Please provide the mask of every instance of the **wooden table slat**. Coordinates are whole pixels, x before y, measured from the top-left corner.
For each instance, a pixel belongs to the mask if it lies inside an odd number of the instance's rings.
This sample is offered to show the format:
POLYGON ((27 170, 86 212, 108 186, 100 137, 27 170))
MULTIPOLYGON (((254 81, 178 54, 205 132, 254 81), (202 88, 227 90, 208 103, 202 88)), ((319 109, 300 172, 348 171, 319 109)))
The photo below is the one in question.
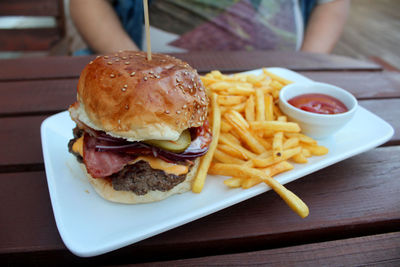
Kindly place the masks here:
POLYGON ((323 82, 335 85, 343 88, 354 94, 359 99, 397 98, 400 97, 400 72, 391 72, 387 71, 381 72, 338 72, 332 71, 316 72, 300 71, 299 73, 304 75, 315 81, 323 82))
POLYGON ((312 244, 301 245, 292 247, 274 249, 243 253, 213 256, 179 260, 158 262, 150 262, 142 264, 136 264, 133 266, 172 266, 176 267, 183 266, 240 266, 244 264, 248 265, 267 266, 366 266, 400 266, 400 232, 391 233, 376 235, 312 244))
MULTIPOLYGON (((181 53, 171 54, 186 61, 200 72, 206 72, 217 69, 226 72, 235 72, 242 71, 264 67, 273 67, 278 66, 296 70, 365 70, 372 71, 383 70, 380 66, 373 63, 358 60, 340 56, 292 52, 267 51, 237 52, 226 52, 194 52, 189 54, 181 53)), ((16 80, 45 79, 64 78, 79 77, 80 72, 87 63, 96 56, 84 56, 82 57, 58 57, 36 58, 29 58, 23 59, 23 65, 21 59, 10 59, 0 60, 0 80, 16 80)))
MULTIPOLYGON (((210 255, 214 251, 224 252, 233 250, 237 247, 244 250, 265 247, 287 246, 311 242, 352 237, 360 235, 382 233, 395 230, 400 222, 400 179, 400 170, 397 166, 400 159, 400 146, 378 148, 344 161, 288 184, 288 189, 296 193, 308 204, 311 212, 308 218, 302 219, 289 209, 283 201, 273 192, 268 192, 206 217, 115 252, 110 253, 108 257, 128 253, 138 253, 139 258, 149 257, 153 252, 166 256, 170 253, 190 253, 200 249, 204 255, 210 255), (336 207, 341 207, 339 212, 336 207)), ((0 206, 0 213, 8 215, 0 217, 0 254, 16 252, 40 251, 44 249, 49 252, 64 248, 57 233, 47 191, 44 172, 25 173, 0 173, 0 179, 5 190, 0 196, 1 202, 9 204, 0 206), (9 213, 8 210, 24 211, 9 213)))

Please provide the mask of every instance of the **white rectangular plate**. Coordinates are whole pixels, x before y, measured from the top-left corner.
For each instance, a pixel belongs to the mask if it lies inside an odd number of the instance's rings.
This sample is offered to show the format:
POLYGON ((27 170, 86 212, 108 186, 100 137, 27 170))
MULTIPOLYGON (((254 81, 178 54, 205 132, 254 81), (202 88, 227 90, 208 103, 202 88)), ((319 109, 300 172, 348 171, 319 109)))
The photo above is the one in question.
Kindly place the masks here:
MULTIPOLYGON (((263 184, 246 190, 238 189, 229 189, 223 183, 224 177, 208 176, 202 193, 196 194, 189 192, 173 196, 160 202, 146 204, 130 205, 111 203, 98 196, 87 180, 85 175, 81 170, 74 156, 68 152, 67 143, 72 137, 72 130, 75 126, 67 111, 48 117, 42 124, 41 129, 42 145, 46 172, 52 205, 57 226, 64 243, 71 252, 79 256, 86 257, 99 255, 134 243, 192 221, 267 191, 271 189, 263 184)), ((341 130, 331 138, 320 141, 320 144, 329 147, 329 153, 324 156, 311 158, 308 164, 296 165, 294 169, 286 173, 281 174, 275 177, 280 183, 285 184, 340 161, 375 147, 389 140, 394 132, 390 125, 375 115, 360 106, 353 119, 341 130)), ((278 68, 269 68, 271 72, 293 81, 310 81, 306 77, 286 69, 278 68)), ((262 70, 255 70, 248 73, 260 74, 262 70)))

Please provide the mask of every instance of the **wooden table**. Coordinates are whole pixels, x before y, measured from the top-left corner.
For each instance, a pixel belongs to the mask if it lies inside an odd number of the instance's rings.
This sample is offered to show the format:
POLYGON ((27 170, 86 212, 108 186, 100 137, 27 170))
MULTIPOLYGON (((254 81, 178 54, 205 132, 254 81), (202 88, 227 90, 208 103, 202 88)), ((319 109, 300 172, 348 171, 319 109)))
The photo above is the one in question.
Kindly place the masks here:
POLYGON ((89 258, 79 258, 68 251, 64 245, 57 230, 50 201, 43 162, 39 128, 41 123, 46 117, 64 110, 75 100, 77 81, 80 71, 92 57, 65 57, 31 58, 0 61, 0 177, 2 184, 0 199, 0 262, 15 265, 22 263, 40 264, 107 264, 146 263, 158 265, 238 265, 255 264, 327 266, 373 265, 400 266, 400 73, 384 71, 377 65, 342 57, 296 53, 266 52, 227 52, 214 54, 205 53, 176 54, 203 73, 215 69, 225 72, 235 72, 267 66, 276 66, 289 68, 315 80, 335 84, 348 90, 358 98, 360 105, 375 113, 392 125, 396 131, 393 138, 384 145, 346 160, 290 183, 287 187, 301 197, 309 206, 311 213, 306 219, 301 219, 272 191, 268 192, 206 217, 127 247, 100 256, 89 258))

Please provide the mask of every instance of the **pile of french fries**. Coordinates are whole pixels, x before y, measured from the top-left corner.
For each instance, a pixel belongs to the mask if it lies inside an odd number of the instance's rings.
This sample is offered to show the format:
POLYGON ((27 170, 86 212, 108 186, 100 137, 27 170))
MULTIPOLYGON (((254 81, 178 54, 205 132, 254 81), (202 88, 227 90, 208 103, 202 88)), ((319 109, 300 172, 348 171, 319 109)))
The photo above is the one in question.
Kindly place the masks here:
POLYGON ((198 173, 192 188, 192 192, 201 192, 207 173, 232 177, 223 182, 228 186, 234 188, 240 187, 246 189, 263 182, 270 186, 275 191, 303 218, 308 215, 308 208, 299 198, 276 181, 273 176, 294 168, 293 163, 307 163, 309 157, 323 155, 329 152, 326 147, 318 145, 317 141, 301 133, 301 129, 297 123, 289 122, 286 116, 280 110, 278 104, 280 89, 291 82, 264 69, 262 74, 258 75, 241 73, 232 75, 225 75, 218 71, 212 71, 201 78, 211 99, 210 119, 212 123, 213 139, 208 152, 202 159, 198 173))

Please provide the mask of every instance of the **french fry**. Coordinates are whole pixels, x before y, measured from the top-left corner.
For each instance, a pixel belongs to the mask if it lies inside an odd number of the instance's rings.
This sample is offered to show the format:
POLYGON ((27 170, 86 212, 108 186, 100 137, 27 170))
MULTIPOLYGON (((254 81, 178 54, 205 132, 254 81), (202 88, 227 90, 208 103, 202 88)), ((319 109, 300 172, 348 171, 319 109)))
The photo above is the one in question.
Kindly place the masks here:
POLYGON ((233 95, 241 95, 248 96, 254 94, 255 90, 256 89, 251 88, 248 87, 243 84, 238 84, 234 87, 231 87, 227 89, 226 90, 227 93, 233 95))
POLYGON ((327 154, 329 152, 328 148, 324 147, 325 146, 313 145, 312 146, 305 144, 302 145, 302 146, 310 151, 312 155, 319 156, 321 156, 327 154))
MULTIPOLYGON (((222 133, 220 136, 219 141, 222 141, 219 143, 222 143, 230 145, 229 141, 230 142, 235 144, 239 144, 240 146, 240 141, 237 137, 230 133, 222 133)), ((234 128, 231 125, 232 129, 234 128)))
POLYGON ((232 110, 227 113, 231 114, 234 117, 236 122, 237 122, 240 127, 248 129, 250 127, 249 124, 240 113, 234 110, 232 110))
POLYGON ((272 150, 273 148, 273 157, 276 159, 280 158, 282 156, 283 150, 283 132, 276 132, 273 139, 272 150))
POLYGON ((270 141, 268 139, 264 138, 261 137, 256 134, 253 135, 262 146, 267 150, 268 150, 272 149, 272 145, 270 141))
POLYGON ((242 179, 237 177, 234 177, 224 180, 224 184, 228 186, 228 187, 235 188, 241 187, 242 179))
POLYGON ((311 151, 303 147, 302 150, 302 154, 307 158, 312 156, 311 152, 309 152, 311 151))
POLYGON ((234 131, 240 136, 244 143, 246 143, 251 150, 256 153, 261 153, 265 151, 265 148, 254 138, 250 132, 247 127, 244 126, 240 120, 232 114, 228 113, 224 116, 233 127, 234 131))
MULTIPOLYGON (((237 143, 226 136, 230 136, 228 135, 221 135, 220 139, 219 141, 236 149, 237 150, 238 150, 249 158, 255 158, 257 155, 243 147, 240 143, 241 142, 237 143)), ((233 140, 235 140, 234 138, 233 140)))
POLYGON ((210 72, 210 74, 212 77, 222 79, 223 77, 222 73, 221 72, 217 70, 214 70, 210 72))
POLYGON ((245 104, 247 103, 241 103, 230 107, 230 110, 233 110, 239 112, 243 112, 245 108, 245 104))
POLYGON ((224 152, 218 149, 216 149, 216 151, 214 153, 214 158, 223 163, 243 164, 246 162, 242 160, 235 157, 231 156, 224 152))
POLYGON ((273 157, 275 156, 270 156, 266 158, 262 159, 257 157, 252 159, 254 166, 260 168, 267 167, 273 164, 281 161, 286 160, 301 152, 301 147, 295 147, 297 148, 293 148, 286 150, 285 149, 282 153, 282 156, 278 158, 273 157))
POLYGON ((265 104, 265 120, 270 121, 272 121, 274 118, 273 108, 274 104, 273 103, 273 99, 272 95, 268 94, 266 95, 265 96, 264 102, 265 104))
POLYGON ((246 97, 244 96, 235 96, 219 95, 218 98, 218 104, 221 105, 229 105, 227 106, 235 105, 239 104, 246 100, 246 97))
MULTIPOLYGON (((264 171, 267 175, 272 176, 276 175, 283 172, 290 170, 294 168, 294 166, 286 161, 282 161, 275 164, 269 167, 260 170, 264 171)), ((241 184, 242 189, 247 189, 258 184, 262 182, 262 178, 261 180, 260 178, 255 176, 251 178, 243 180, 241 184)))
POLYGON ((274 116, 277 117, 282 116, 283 114, 277 105, 274 105, 273 108, 274 116))
POLYGON ((317 141, 312 138, 301 133, 299 133, 285 132, 285 136, 289 138, 292 137, 297 137, 299 140, 300 141, 304 143, 316 145, 317 143, 317 141))
POLYGON ((201 159, 198 169, 197 174, 193 182, 192 187, 192 191, 195 193, 200 193, 203 189, 208 170, 216 149, 217 147, 220 131, 220 126, 221 116, 219 106, 217 100, 217 94, 213 93, 212 96, 212 115, 213 121, 212 128, 213 138, 209 147, 208 151, 201 159))
POLYGON ((264 95, 262 91, 263 90, 257 89, 255 94, 256 112, 256 121, 264 121, 265 119, 265 110, 264 95))
POLYGON ((250 125, 253 130, 271 130, 275 131, 294 132, 300 132, 300 128, 298 124, 293 122, 289 122, 271 121, 256 121, 254 122, 250 122, 250 125))
POLYGON ((284 85, 287 85, 293 83, 293 82, 286 79, 277 75, 272 73, 272 72, 269 71, 264 68, 263 71, 263 73, 270 77, 271 77, 272 80, 275 80, 279 82, 284 85))
POLYGON ((283 144, 283 149, 287 149, 295 147, 299 145, 299 138, 295 137, 290 137, 290 138, 286 140, 283 144))
POLYGON ((229 176, 242 177, 249 179, 255 176, 260 178, 277 193, 278 193, 283 200, 301 217, 304 218, 308 216, 309 210, 306 204, 292 192, 288 190, 282 185, 270 176, 264 172, 260 170, 239 165, 231 164, 216 163, 210 166, 214 173, 221 175, 229 176))
POLYGON ((252 95, 247 99, 245 109, 245 117, 248 122, 256 121, 255 120, 255 109, 254 96, 252 95))
POLYGON ((248 158, 248 156, 243 153, 235 148, 225 144, 220 144, 218 145, 218 149, 219 149, 227 154, 233 156, 231 157, 235 157, 239 159, 247 160, 248 158))
MULTIPOLYGON (((284 87, 284 85, 278 81, 274 80, 275 81, 272 81, 270 85, 276 90, 274 91, 278 91, 284 87)), ((275 96, 274 98, 276 98, 275 96)))
POLYGON ((219 81, 214 83, 209 86, 212 91, 219 91, 226 90, 230 87, 230 83, 229 83, 225 81, 219 81))
POLYGON ((307 158, 305 157, 303 153, 299 153, 295 155, 292 158, 292 159, 295 163, 299 163, 303 164, 308 162, 307 158))
POLYGON ((229 132, 232 128, 232 126, 228 123, 224 121, 221 121, 221 132, 229 132))

